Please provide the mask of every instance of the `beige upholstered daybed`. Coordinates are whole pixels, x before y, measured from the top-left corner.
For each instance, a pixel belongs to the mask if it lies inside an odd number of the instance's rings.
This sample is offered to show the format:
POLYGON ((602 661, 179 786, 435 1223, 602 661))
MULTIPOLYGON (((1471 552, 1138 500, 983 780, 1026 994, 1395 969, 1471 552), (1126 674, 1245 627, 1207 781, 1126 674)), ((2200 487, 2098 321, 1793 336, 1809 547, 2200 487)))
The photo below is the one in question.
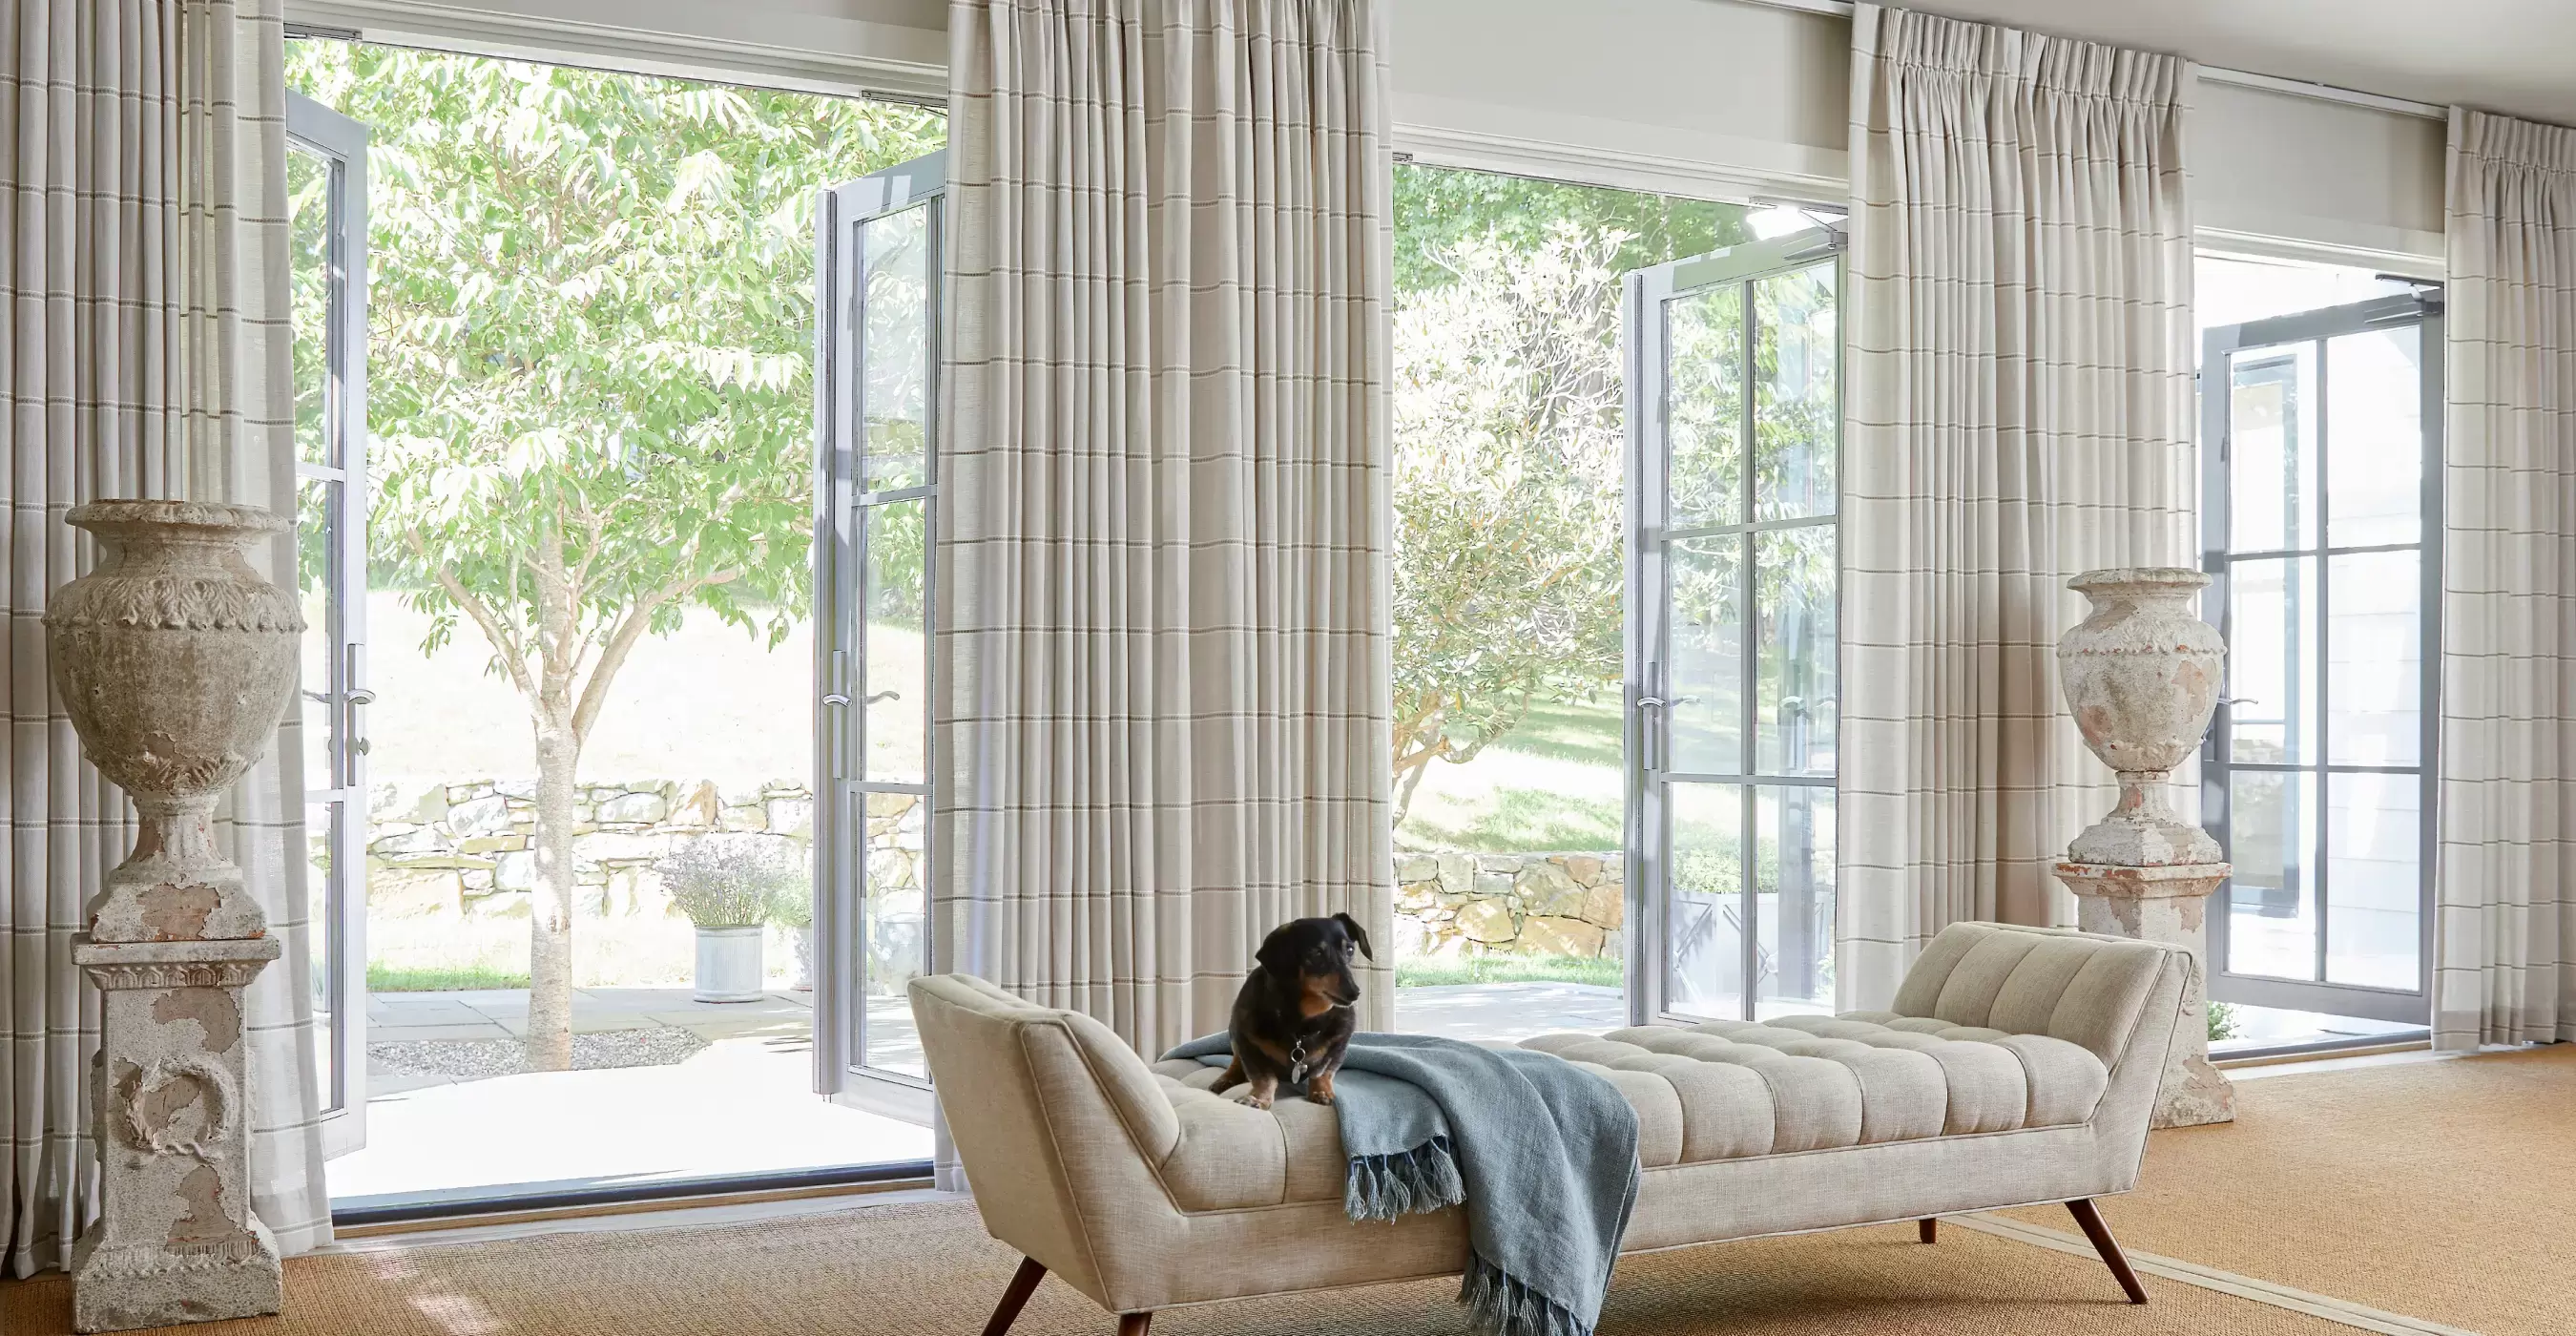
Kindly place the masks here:
MULTIPOLYGON (((1888 1011, 1541 1036, 1525 1043, 1597 1069, 1637 1107, 1643 1176, 1624 1253, 1869 1223, 1932 1217, 2030 1203, 2067 1202, 2134 1302, 2146 1301, 2090 1203, 2134 1186, 2167 1049, 2175 1034, 2190 958, 2176 949, 2111 937, 1989 924, 1954 924, 1928 944, 1888 1011)), ((1150 1065, 1089 1017, 1029 1005, 975 978, 950 974, 915 980, 911 1003, 956 1149, 989 1233, 1026 1255, 987 1332, 1000 1336, 1047 1271, 1120 1316, 1121 1336, 1142 1336, 1157 1309, 1258 1295, 1459 1274, 1466 1263, 1466 1230, 1459 1210, 1356 1225, 1343 1214, 1344 1163, 1333 1109, 1289 1097, 1263 1111, 1206 1092, 1217 1070, 1185 1061, 1150 1065)))

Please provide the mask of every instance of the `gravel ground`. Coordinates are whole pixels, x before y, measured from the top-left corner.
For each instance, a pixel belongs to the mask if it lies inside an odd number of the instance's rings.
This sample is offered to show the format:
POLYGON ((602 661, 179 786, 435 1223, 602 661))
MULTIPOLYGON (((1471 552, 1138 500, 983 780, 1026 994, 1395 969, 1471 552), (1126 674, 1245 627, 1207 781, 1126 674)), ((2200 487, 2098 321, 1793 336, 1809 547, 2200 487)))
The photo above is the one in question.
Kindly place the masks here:
MULTIPOLYGON (((501 1040, 411 1041, 370 1043, 366 1046, 372 1068, 396 1074, 476 1080, 526 1071, 524 1042, 514 1039, 501 1040)), ((572 1043, 574 1069, 601 1069, 677 1064, 707 1047, 709 1042, 688 1030, 668 1025, 649 1028, 574 1035, 572 1043)))

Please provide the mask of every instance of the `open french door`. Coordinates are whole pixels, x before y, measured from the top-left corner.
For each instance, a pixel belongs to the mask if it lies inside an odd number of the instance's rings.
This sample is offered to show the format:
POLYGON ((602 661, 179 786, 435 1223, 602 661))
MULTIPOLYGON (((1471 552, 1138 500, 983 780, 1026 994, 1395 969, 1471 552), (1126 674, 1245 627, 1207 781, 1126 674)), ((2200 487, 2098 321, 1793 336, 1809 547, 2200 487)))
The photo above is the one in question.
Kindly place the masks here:
POLYGON ((364 1145, 366 1100, 366 707, 374 698, 365 685, 367 474, 365 359, 367 335, 367 126, 289 91, 287 173, 295 444, 297 451, 298 584, 306 618, 301 683, 302 766, 310 859, 308 940, 325 1156, 351 1152, 364 1145))
POLYGON ((1626 755, 1629 763, 1626 852, 1636 948, 1628 954, 1632 1019, 1755 1019, 1835 1008, 1838 566, 1840 232, 1819 228, 1634 272, 1626 278, 1624 333, 1628 394, 1626 755))
POLYGON ((2212 1000, 2405 1025, 2428 1024, 2437 779, 2441 507, 2442 305, 2434 289, 2206 331, 2201 376, 2204 483, 2205 613, 2228 640, 2227 687, 2201 751, 2203 819, 2235 867, 2209 908, 2212 1000))
POLYGON ((928 912, 932 669, 932 566, 936 525, 940 290, 945 153, 936 153, 822 192, 817 211, 816 518, 813 538, 819 796, 815 851, 815 1017, 817 1090, 838 1102, 927 1125, 934 1113, 928 1075, 904 990, 910 979, 930 968, 933 924, 928 912))

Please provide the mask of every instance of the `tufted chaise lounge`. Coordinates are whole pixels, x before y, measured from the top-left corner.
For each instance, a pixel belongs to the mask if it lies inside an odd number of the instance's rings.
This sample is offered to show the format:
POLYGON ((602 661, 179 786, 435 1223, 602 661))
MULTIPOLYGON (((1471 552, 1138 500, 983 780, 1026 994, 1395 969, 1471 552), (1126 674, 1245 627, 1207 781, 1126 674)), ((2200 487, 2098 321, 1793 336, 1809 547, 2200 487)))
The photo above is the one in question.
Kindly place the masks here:
MULTIPOLYGON (((1638 1109, 1642 1182, 1624 1253, 1914 1218, 1930 1243, 1937 1215, 2065 1201, 2135 1303, 2146 1300, 2090 1202, 2133 1187, 2191 959, 2177 949, 2118 938, 1990 924, 1954 924, 1935 937, 1904 979, 1890 1011, 1545 1035, 1525 1042, 1600 1072, 1638 1109)), ((1458 1274, 1466 1264, 1466 1222, 1457 1210, 1356 1225, 1343 1215, 1344 1164, 1334 1110, 1289 1097, 1262 1111, 1207 1092, 1218 1072, 1191 1062, 1146 1063, 1096 1020, 1031 1005, 970 976, 916 979, 911 1000, 946 1121, 988 1231, 1026 1256, 986 1333, 999 1336, 1049 1270, 1120 1318, 1121 1334, 1143 1336, 1155 1310, 1216 1300, 1458 1274)))

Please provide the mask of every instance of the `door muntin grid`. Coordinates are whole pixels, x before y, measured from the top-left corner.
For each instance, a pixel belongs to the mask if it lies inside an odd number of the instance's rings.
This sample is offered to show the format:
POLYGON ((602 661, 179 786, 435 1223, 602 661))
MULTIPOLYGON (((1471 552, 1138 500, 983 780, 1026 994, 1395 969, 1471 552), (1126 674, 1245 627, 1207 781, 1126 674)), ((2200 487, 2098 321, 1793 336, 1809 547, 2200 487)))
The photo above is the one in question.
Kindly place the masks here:
POLYGON ((1640 1019, 1666 1015, 1742 1018, 1832 1007, 1834 751, 1838 719, 1836 518, 1839 468, 1838 235, 1820 230, 1632 274, 1626 319, 1630 400, 1628 745, 1632 768, 1628 844, 1632 878, 1631 1010, 1640 1019))

